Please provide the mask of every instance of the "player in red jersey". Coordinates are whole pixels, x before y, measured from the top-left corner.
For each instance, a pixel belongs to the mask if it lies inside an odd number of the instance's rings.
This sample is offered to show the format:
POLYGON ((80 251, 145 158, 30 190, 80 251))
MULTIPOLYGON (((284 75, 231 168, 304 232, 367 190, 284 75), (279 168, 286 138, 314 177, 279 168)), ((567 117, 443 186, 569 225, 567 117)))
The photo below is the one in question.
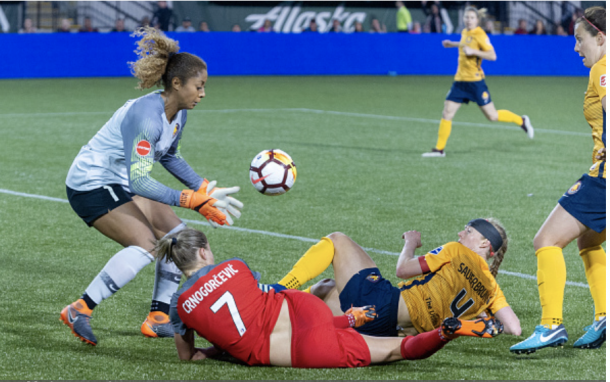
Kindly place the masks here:
POLYGON ((463 321, 456 318, 448 318, 439 329, 406 338, 371 337, 359 334, 352 328, 373 320, 375 316, 374 307, 352 308, 345 315, 333 317, 331 310, 318 298, 310 294, 292 290, 277 292, 272 289, 265 293, 256 281, 261 275, 252 271, 242 259, 233 258, 216 265, 206 237, 201 231, 185 229, 175 234, 157 241, 155 252, 160 261, 173 261, 188 279, 171 299, 170 316, 175 333, 175 341, 179 357, 184 360, 201 360, 224 351, 249 365, 269 365, 307 368, 356 367, 407 359, 413 360, 427 358, 439 350, 450 340, 462 335, 481 336, 481 331, 493 336, 502 332, 502 324, 494 320, 463 321), (215 345, 206 349, 194 348, 194 331, 215 345))

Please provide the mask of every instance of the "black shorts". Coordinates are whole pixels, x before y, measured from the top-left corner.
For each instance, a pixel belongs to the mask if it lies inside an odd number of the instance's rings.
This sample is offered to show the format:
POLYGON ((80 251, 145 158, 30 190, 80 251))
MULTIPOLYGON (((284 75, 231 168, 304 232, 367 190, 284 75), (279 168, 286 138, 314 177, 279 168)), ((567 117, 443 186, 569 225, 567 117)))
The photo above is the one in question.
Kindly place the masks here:
POLYGON ((378 268, 369 268, 361 270, 350 279, 339 296, 342 311, 347 311, 351 306, 358 307, 368 305, 375 305, 378 316, 376 319, 356 329, 359 333, 374 336, 397 336, 397 321, 398 307, 400 296, 400 290, 382 277, 378 268))
POLYGON ((92 226, 94 221, 100 217, 106 214, 110 211, 128 202, 133 201, 132 197, 136 194, 126 192, 121 185, 115 184, 111 184, 89 191, 78 191, 66 186, 66 191, 70 205, 80 218, 83 219, 88 226, 92 226))

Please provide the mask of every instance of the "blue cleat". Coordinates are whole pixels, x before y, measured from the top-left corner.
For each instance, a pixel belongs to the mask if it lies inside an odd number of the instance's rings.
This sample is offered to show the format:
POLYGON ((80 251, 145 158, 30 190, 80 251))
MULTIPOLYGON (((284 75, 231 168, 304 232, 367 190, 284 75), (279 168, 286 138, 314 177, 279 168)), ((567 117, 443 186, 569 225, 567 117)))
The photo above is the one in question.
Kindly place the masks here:
POLYGON ((527 339, 511 347, 510 352, 518 354, 522 354, 524 353, 529 354, 543 348, 561 346, 568 340, 568 335, 563 324, 554 329, 550 329, 549 327, 541 325, 536 326, 534 333, 527 339))
POLYGON ((606 317, 604 317, 598 321, 594 321, 594 323, 584 328, 586 332, 583 336, 576 341, 573 346, 576 348, 587 349, 594 349, 598 348, 605 342, 606 334, 606 317))

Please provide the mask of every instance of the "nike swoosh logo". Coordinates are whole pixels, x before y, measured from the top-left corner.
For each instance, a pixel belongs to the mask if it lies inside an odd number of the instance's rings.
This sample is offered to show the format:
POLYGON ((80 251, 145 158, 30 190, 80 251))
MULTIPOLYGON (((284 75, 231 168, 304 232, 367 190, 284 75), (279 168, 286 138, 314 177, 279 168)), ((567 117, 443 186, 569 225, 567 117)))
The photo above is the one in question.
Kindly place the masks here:
POLYGON ((557 332, 556 332, 547 337, 545 335, 541 335, 540 340, 541 338, 541 341, 545 342, 552 339, 553 337, 557 336, 557 335, 562 333, 563 332, 559 331, 557 332))
POLYGON ((76 317, 74 317, 73 318, 72 313, 70 308, 68 311, 67 317, 70 324, 72 324, 76 321, 76 317))
POLYGON ((595 325, 595 331, 599 331, 600 328, 604 325, 605 325, 606 318, 605 320, 605 318, 601 320, 595 325))
POLYGON ((260 182, 271 175, 272 174, 268 174, 264 176, 255 180, 252 178, 251 177, 251 182, 254 184, 256 184, 260 182))

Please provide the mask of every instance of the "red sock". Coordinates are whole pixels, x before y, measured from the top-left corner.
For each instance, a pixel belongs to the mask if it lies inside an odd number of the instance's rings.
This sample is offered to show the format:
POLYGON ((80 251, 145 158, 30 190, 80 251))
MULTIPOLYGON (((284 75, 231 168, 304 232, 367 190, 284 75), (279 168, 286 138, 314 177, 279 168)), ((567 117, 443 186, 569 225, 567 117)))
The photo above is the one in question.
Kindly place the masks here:
POLYGON ((404 338, 401 344, 401 354, 403 359, 412 360, 424 359, 429 357, 442 348, 442 347, 449 341, 440 335, 440 329, 422 333, 415 336, 408 336, 404 338))
POLYGON ((353 326, 350 322, 349 317, 345 315, 341 315, 343 316, 335 316, 333 317, 333 321, 335 328, 339 329, 343 329, 348 328, 353 326))

